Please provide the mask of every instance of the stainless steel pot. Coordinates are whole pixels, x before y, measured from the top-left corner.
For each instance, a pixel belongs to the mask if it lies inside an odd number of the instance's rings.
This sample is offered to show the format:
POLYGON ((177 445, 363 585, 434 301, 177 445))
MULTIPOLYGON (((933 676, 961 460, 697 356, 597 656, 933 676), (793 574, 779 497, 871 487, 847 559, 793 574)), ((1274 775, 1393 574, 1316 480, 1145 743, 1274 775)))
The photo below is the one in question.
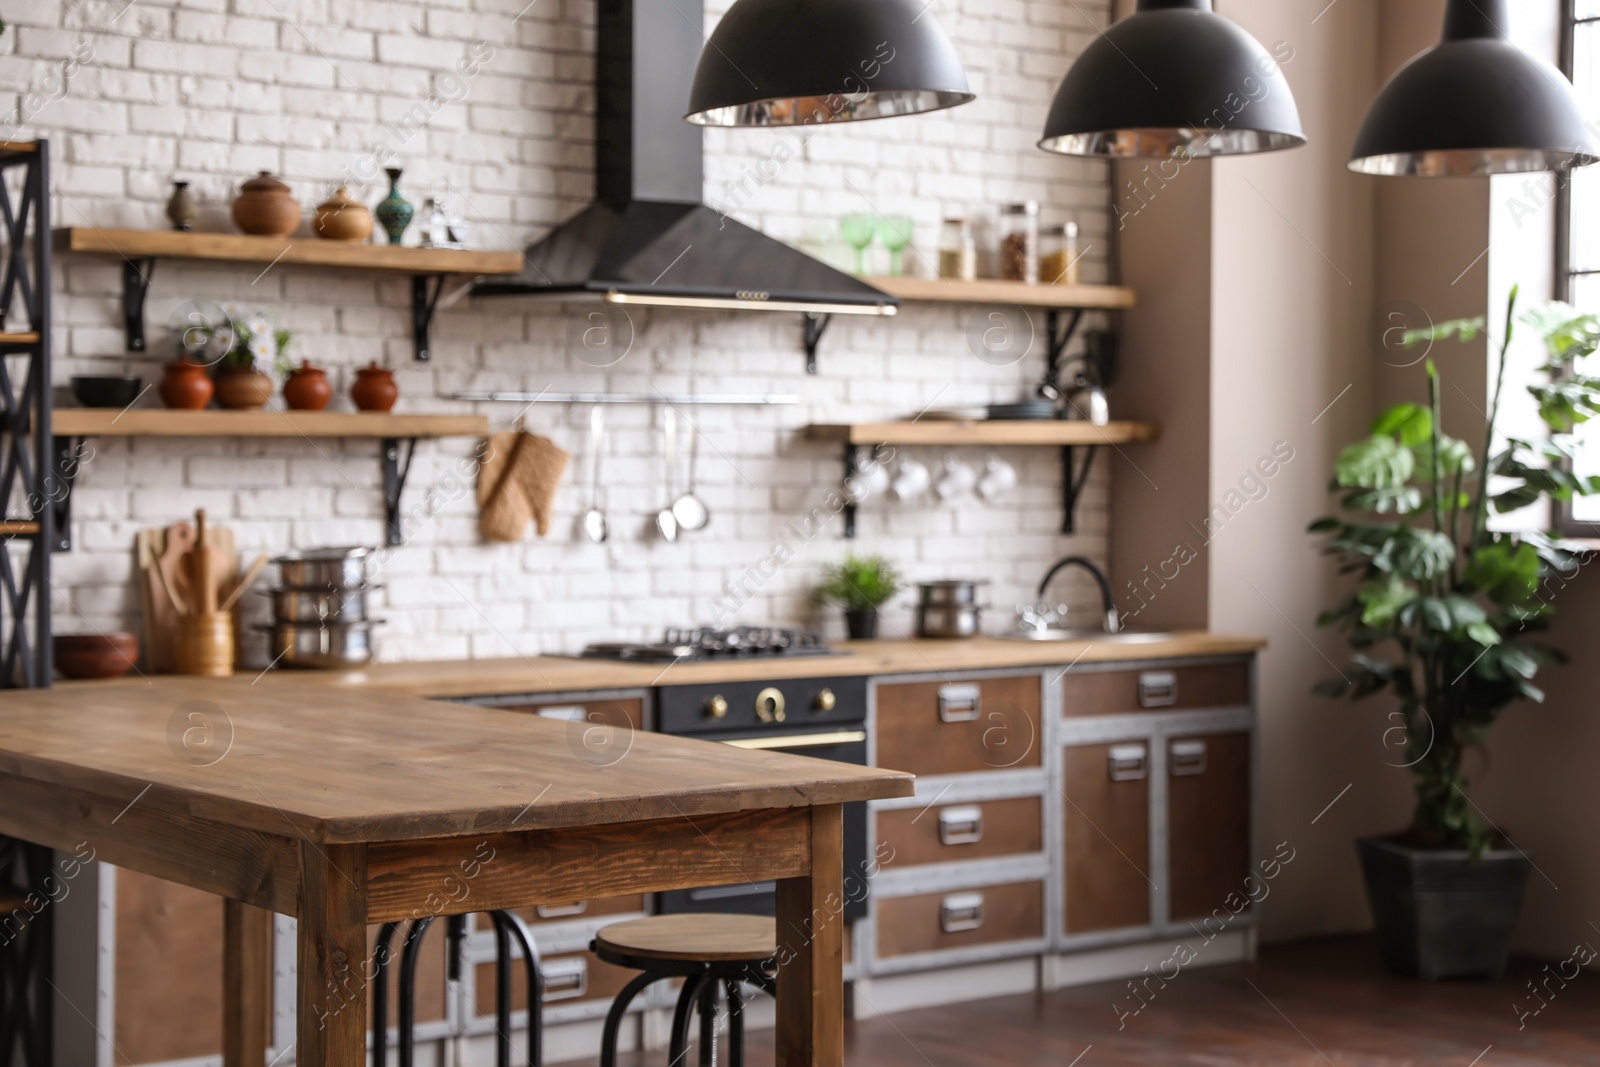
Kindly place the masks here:
POLYGON ((373 656, 372 629, 383 620, 371 620, 366 622, 309 624, 283 623, 259 627, 270 635, 270 654, 274 665, 291 668, 336 669, 368 664, 373 656))
POLYGON ((296 589, 337 590, 363 587, 368 582, 367 561, 373 550, 366 547, 353 546, 312 549, 288 553, 272 561, 280 567, 282 587, 296 589))
POLYGON ((947 607, 976 606, 978 601, 978 588, 988 583, 984 581, 951 580, 919 583, 919 607, 947 607))
POLYGON ((337 589, 301 589, 282 587, 262 592, 263 596, 271 597, 275 622, 316 623, 323 620, 331 622, 360 622, 368 620, 368 596, 377 586, 337 589))
POLYGON ((977 604, 944 605, 922 604, 916 608, 916 626, 918 636, 924 638, 951 639, 973 637, 979 634, 982 608, 977 604))

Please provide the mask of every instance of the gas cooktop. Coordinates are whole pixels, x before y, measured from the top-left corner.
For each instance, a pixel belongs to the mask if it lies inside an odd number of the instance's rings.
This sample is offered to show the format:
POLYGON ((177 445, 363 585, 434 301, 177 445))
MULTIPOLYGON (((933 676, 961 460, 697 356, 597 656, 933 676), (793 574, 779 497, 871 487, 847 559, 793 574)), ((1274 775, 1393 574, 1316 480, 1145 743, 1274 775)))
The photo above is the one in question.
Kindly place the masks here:
POLYGON ((668 629, 659 643, 597 643, 586 646, 581 657, 638 662, 668 662, 750 658, 843 655, 830 646, 821 632, 813 630, 764 627, 743 627, 726 629, 702 628, 668 629))

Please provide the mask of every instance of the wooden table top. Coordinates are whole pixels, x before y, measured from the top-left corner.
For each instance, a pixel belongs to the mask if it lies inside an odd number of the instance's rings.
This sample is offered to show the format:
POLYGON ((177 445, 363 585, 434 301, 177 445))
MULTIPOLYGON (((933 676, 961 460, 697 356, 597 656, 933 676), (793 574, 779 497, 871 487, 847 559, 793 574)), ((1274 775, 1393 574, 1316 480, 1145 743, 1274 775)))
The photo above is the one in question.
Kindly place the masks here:
POLYGON ((762 808, 785 808, 911 795, 911 775, 650 733, 605 733, 590 725, 424 700, 398 694, 309 684, 251 685, 248 679, 161 678, 7 693, 0 705, 0 772, 236 826, 327 843, 389 841, 670 818, 762 808))

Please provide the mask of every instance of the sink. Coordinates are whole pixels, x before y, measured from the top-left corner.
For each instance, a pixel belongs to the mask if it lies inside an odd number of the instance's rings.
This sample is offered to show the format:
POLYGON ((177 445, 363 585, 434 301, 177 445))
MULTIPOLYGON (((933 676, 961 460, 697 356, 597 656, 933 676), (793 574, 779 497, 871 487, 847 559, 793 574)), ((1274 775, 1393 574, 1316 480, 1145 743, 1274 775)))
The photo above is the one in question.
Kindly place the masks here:
POLYGON ((1048 629, 1044 630, 1013 631, 996 636, 1003 640, 1045 643, 1075 641, 1099 641, 1111 643, 1146 643, 1170 640, 1176 635, 1170 631, 1154 631, 1128 630, 1112 633, 1101 630, 1048 629))

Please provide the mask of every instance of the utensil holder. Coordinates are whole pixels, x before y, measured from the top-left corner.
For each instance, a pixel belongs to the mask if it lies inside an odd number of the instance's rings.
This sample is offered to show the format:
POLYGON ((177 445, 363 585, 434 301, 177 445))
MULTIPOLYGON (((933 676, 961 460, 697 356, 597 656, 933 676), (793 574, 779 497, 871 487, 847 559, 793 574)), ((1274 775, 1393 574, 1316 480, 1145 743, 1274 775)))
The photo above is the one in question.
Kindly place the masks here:
POLYGON ((182 675, 218 677, 230 676, 233 672, 235 652, 232 614, 228 612, 212 612, 181 616, 177 620, 173 652, 175 673, 182 675))

